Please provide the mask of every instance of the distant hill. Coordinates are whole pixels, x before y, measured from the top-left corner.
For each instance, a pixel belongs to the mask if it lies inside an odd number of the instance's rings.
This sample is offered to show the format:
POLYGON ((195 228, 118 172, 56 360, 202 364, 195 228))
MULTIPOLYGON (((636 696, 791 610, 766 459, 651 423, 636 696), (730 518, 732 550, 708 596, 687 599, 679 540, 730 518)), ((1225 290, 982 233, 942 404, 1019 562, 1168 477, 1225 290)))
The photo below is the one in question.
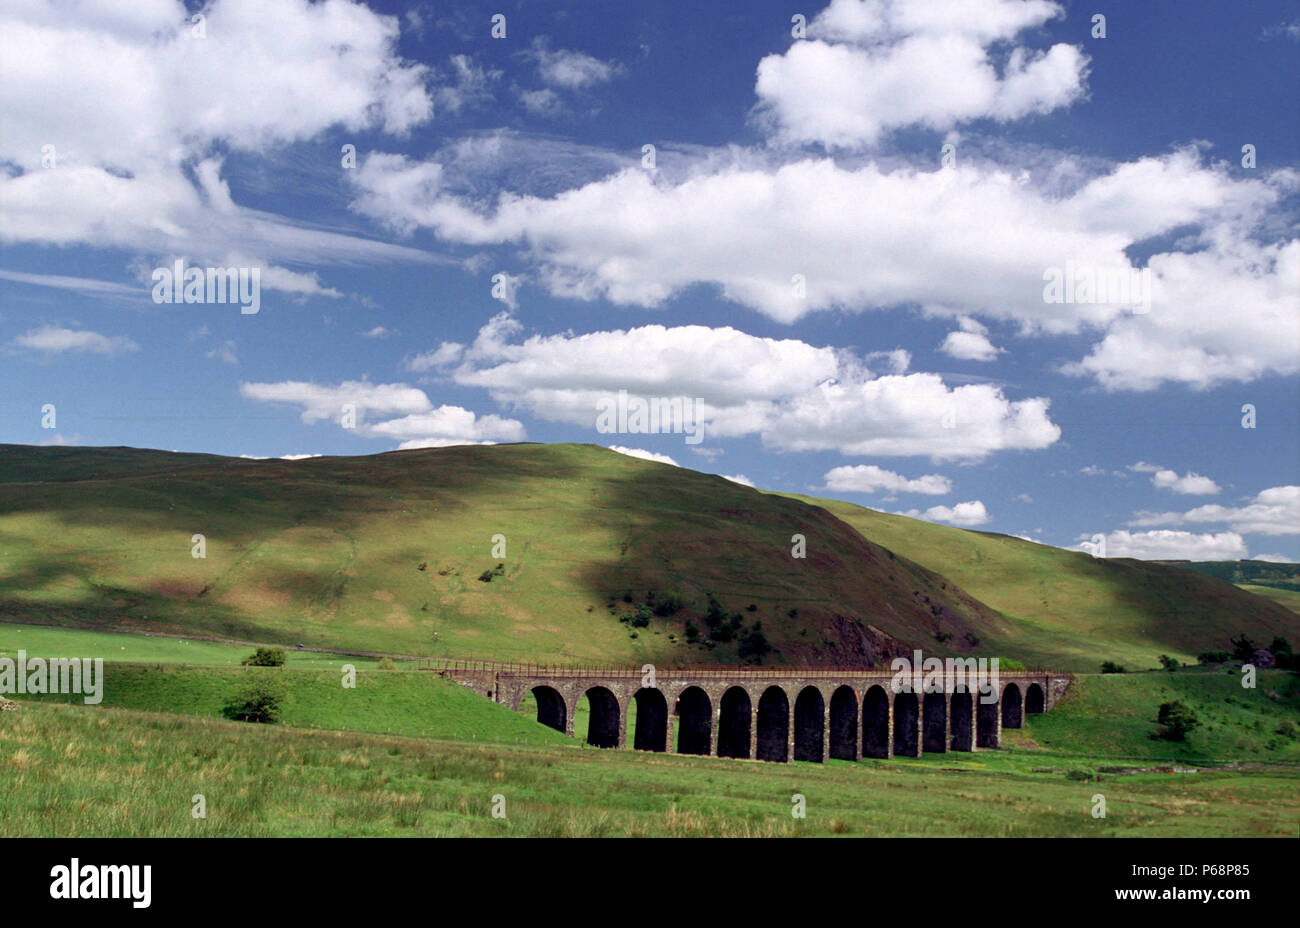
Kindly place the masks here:
POLYGON ((388 652, 550 661, 871 663, 916 646, 969 651, 1001 623, 997 614, 938 576, 872 543, 823 509, 758 491, 714 476, 633 458, 594 446, 517 444, 398 452, 368 456, 263 461, 126 449, 0 446, 0 619, 145 630, 388 652), (807 558, 790 556, 795 534, 806 537, 807 558), (191 557, 194 534, 205 535, 206 558, 191 557), (491 554, 497 534, 505 536, 505 557, 491 554))
MULTIPOLYGON (((1189 662, 1203 651, 1229 647, 1228 639, 1240 631, 1264 642, 1279 634, 1294 642, 1300 639, 1300 616, 1283 605, 1239 589, 1227 581, 1176 565, 1122 558, 1099 558, 1000 534, 964 530, 880 512, 846 502, 795 496, 828 509, 867 537, 900 555, 943 574, 969 594, 1004 614, 1007 625, 988 639, 988 645, 1032 663, 1096 671, 1101 660, 1115 660, 1133 669, 1158 666, 1157 657, 1162 652, 1189 662)), ((1263 567, 1285 567, 1245 561, 1263 567)))
POLYGON ((1201 562, 1185 561, 1169 561, 1159 562, 1221 579, 1238 585, 1271 586, 1281 589, 1300 591, 1300 564, 1247 560, 1201 562))
POLYGON ((1129 560, 1104 560, 1003 536, 944 527, 839 502, 765 493, 711 475, 633 458, 595 446, 520 444, 459 447, 288 462, 124 449, 0 445, 0 620, 149 631, 396 653, 548 661, 866 664, 918 647, 932 653, 995 656, 1064 669, 1095 670, 1101 659, 1148 667, 1162 651, 1188 659, 1242 631, 1266 641, 1275 633, 1300 641, 1300 615, 1225 582, 1177 567, 1129 560), (804 536, 807 558, 791 557, 794 535, 804 536), (206 558, 192 557, 195 534, 203 534, 206 558), (496 535, 505 536, 505 557, 492 556, 496 535))

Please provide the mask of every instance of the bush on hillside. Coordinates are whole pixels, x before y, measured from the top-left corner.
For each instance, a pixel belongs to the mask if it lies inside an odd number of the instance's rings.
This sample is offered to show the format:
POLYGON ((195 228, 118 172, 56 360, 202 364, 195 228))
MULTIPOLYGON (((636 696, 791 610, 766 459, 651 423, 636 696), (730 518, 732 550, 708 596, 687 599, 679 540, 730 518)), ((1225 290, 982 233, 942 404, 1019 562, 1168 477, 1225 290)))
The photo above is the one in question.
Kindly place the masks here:
POLYGON ((1184 741, 1187 734, 1200 725, 1200 721, 1194 710, 1180 701, 1162 703, 1158 710, 1156 736, 1165 740, 1176 741, 1184 741))
POLYGON ((658 600, 653 609, 654 614, 661 617, 668 617, 678 612, 684 606, 681 598, 677 593, 672 593, 658 600))
POLYGON ((1104 661, 1101 666, 1101 672, 1104 674, 1121 674, 1126 672, 1124 667, 1112 661, 1104 661))
POLYGON ((284 648, 266 647, 258 647, 254 654, 243 659, 241 663, 246 666, 275 667, 284 666, 286 659, 286 654, 284 648))
POLYGON ((1181 665, 1178 660, 1162 653, 1158 658, 1163 669, 1171 672, 1176 671, 1181 665))
POLYGON ((227 718, 239 721, 266 724, 280 723, 286 691, 281 681, 265 678, 261 678, 247 685, 227 703, 223 710, 223 715, 227 718))
POLYGON ((1240 661, 1249 662, 1257 648, 1253 641, 1243 633, 1237 637, 1230 640, 1233 658, 1240 661))

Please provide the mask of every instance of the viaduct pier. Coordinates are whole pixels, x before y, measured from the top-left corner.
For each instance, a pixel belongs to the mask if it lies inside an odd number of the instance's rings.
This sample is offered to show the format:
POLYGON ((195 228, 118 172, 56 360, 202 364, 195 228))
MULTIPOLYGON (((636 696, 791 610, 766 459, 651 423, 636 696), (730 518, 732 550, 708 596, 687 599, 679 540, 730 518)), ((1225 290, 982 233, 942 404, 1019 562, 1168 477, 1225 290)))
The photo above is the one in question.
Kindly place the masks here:
POLYGON ((1003 728, 1021 728, 1025 715, 1050 711, 1068 687, 1072 676, 1040 670, 1000 671, 991 683, 928 688, 938 691, 916 691, 893 672, 858 668, 616 667, 545 665, 481 661, 426 659, 419 664, 517 712, 531 694, 541 723, 574 737, 578 702, 585 696, 590 710, 585 740, 593 746, 784 762, 789 760, 823 762, 830 758, 852 760, 998 748, 1003 728))

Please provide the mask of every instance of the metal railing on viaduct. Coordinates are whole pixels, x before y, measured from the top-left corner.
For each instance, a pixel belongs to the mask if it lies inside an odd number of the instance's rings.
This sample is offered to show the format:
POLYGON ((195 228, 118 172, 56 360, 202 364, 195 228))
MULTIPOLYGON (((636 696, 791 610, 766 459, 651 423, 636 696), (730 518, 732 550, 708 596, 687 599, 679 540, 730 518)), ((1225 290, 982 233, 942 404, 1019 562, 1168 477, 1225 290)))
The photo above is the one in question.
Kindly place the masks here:
POLYGON ((1025 715, 1052 710, 1073 677, 1044 670, 1000 671, 994 675, 966 674, 961 662, 938 677, 904 677, 892 671, 851 668, 697 666, 666 668, 652 666, 557 665, 426 658, 418 664, 516 711, 530 694, 540 722, 573 737, 578 702, 586 696, 589 712, 585 741, 593 746, 774 761, 915 757, 925 752, 969 751, 1000 746, 1002 728, 1021 728, 1025 715))

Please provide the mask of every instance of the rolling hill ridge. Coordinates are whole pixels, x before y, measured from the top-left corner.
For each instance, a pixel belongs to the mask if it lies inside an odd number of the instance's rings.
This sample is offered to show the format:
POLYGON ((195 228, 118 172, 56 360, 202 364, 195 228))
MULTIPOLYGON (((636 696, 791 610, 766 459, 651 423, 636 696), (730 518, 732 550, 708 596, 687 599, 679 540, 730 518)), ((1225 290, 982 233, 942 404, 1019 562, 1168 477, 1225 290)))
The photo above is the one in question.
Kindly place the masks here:
POLYGON ((380 652, 563 661, 848 664, 876 663, 917 646, 933 653, 1015 658, 1031 664, 1092 671, 1103 658, 1152 663, 1161 651, 1192 656, 1239 631, 1300 637, 1296 613, 1224 582, 1168 566, 1102 559, 1009 538, 943 527, 833 501, 764 493, 718 477, 629 457, 595 446, 518 444, 405 451, 367 456, 264 461, 132 449, 0 446, 0 620, 236 638, 380 652), (792 557, 795 535, 804 536, 806 558, 792 557))

